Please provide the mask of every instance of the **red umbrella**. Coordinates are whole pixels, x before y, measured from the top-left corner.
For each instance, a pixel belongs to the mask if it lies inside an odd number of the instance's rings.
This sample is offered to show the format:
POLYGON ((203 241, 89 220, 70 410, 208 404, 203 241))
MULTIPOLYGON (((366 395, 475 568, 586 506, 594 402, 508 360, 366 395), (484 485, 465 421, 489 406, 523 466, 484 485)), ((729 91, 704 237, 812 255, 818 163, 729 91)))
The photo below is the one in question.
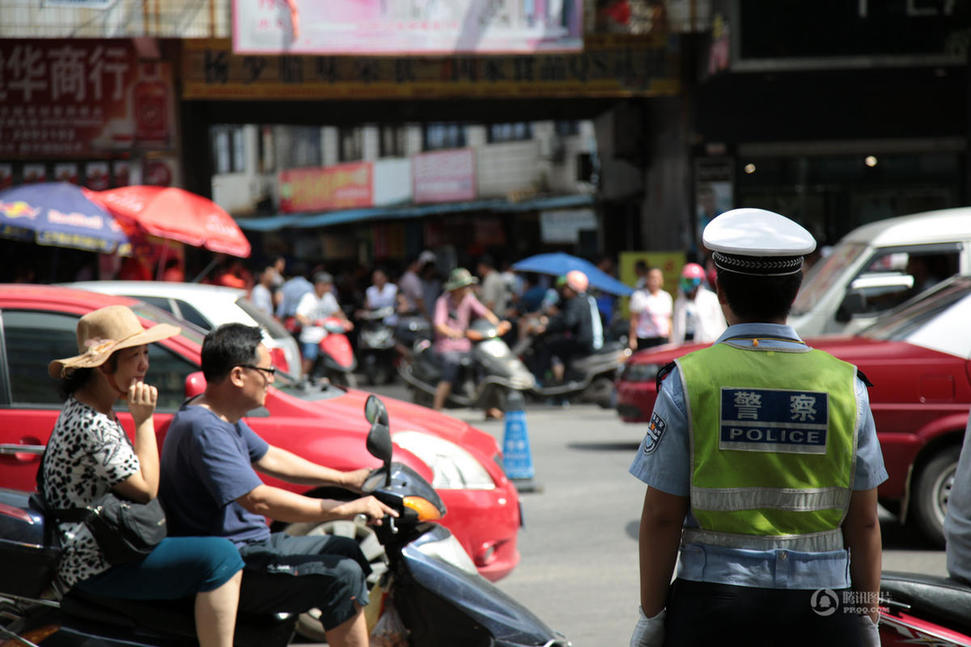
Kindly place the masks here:
POLYGON ((120 221, 133 224, 151 235, 239 257, 248 257, 251 252, 251 245, 231 215, 211 200, 179 188, 151 186, 127 186, 114 189, 89 193, 90 197, 104 206, 120 221))

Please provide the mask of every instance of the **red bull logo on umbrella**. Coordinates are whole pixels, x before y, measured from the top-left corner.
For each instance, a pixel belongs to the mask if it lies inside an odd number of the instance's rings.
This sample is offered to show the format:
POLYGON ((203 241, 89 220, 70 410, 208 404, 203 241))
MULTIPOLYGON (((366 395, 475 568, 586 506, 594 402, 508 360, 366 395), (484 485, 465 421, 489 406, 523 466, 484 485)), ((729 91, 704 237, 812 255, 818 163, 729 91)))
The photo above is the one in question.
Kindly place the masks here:
POLYGON ((23 217, 33 219, 41 212, 40 208, 31 207, 29 203, 21 201, 4 202, 0 201, 0 213, 11 219, 23 217))

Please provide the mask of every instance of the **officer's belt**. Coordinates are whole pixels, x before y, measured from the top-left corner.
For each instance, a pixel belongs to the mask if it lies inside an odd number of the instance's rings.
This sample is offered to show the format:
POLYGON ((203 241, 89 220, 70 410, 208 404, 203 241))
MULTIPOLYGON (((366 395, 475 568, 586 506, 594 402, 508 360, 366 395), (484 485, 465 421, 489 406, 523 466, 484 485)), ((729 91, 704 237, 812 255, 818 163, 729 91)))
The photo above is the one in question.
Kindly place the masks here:
POLYGON ((718 532, 694 528, 684 528, 682 536, 682 544, 701 544, 753 550, 789 550, 803 552, 824 552, 844 549, 844 541, 841 529, 832 530, 802 535, 774 535, 768 536, 718 532))
POLYGON ((692 487, 690 495, 692 507, 699 510, 718 511, 736 511, 758 509, 768 509, 805 512, 833 509, 846 509, 849 503, 850 489, 839 487, 813 488, 773 488, 759 487, 737 488, 708 488, 692 487))

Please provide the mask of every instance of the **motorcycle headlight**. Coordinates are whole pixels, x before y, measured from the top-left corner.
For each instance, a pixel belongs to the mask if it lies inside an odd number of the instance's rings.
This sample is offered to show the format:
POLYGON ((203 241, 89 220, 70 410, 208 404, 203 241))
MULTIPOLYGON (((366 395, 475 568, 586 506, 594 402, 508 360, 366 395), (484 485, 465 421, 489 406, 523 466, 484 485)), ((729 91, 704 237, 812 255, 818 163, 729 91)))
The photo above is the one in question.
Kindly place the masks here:
POLYGON ((434 471, 432 486, 437 489, 467 489, 490 490, 495 488, 495 484, 490 475, 474 456, 453 442, 425 433, 413 431, 396 432, 392 440, 401 447, 414 454, 434 471))
POLYGON ((632 382, 649 382, 655 380, 660 366, 656 364, 644 364, 628 363, 625 367, 621 377, 622 380, 632 382))
POLYGON ((493 339, 480 342, 478 347, 480 351, 494 358, 500 358, 509 354, 506 346, 500 339, 493 339))
POLYGON ((450 564, 472 575, 479 573, 473 561, 461 544, 450 532, 441 536, 437 534, 434 540, 416 542, 415 547, 422 553, 427 556, 450 564))

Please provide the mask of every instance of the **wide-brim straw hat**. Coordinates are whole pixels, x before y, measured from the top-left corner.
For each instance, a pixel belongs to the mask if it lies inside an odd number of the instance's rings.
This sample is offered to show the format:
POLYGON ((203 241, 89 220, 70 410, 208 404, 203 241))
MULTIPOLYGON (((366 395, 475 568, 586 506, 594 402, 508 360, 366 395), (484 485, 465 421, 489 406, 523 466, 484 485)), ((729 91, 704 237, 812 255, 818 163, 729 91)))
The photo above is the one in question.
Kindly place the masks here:
POLYGON ((447 280, 443 287, 447 291, 452 291, 464 287, 478 283, 478 279, 469 272, 466 268, 458 267, 451 271, 447 280))
POLYGON ((76 368, 90 368, 102 365, 115 351, 123 349, 155 342, 178 334, 181 329, 171 324, 161 323, 147 329, 142 326, 137 316, 127 306, 116 305, 105 307, 84 315, 78 322, 77 333, 78 355, 50 362, 48 368, 50 376, 56 379, 65 377, 76 368))

